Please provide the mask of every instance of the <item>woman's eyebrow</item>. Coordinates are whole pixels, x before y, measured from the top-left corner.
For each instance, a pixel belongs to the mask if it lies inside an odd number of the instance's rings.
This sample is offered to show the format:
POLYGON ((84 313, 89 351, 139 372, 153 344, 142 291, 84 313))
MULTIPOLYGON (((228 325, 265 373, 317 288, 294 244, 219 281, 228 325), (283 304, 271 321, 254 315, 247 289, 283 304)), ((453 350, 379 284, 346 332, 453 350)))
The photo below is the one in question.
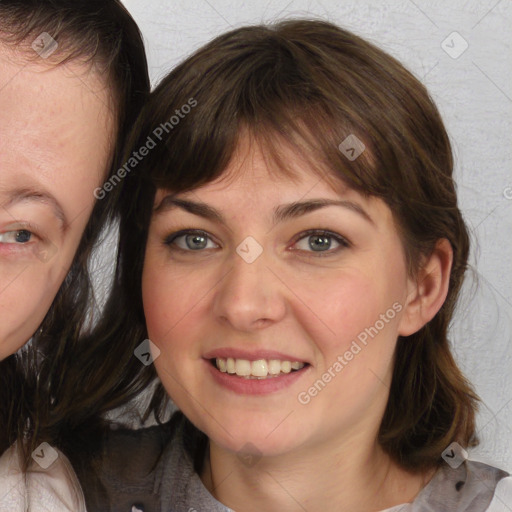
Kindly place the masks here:
MULTIPOLYGON (((318 199, 298 202, 278 206, 274 211, 274 225, 285 220, 298 217, 325 207, 334 206, 344 207, 358 214, 373 225, 375 224, 373 220, 370 216, 359 204, 352 201, 344 200, 318 199)), ((182 209, 190 213, 207 219, 225 223, 224 218, 220 212, 207 204, 183 199, 179 199, 172 195, 168 195, 162 199, 158 206, 154 209, 154 214, 160 214, 177 207, 182 209)))
POLYGON ((55 216, 60 222, 62 231, 66 231, 69 224, 63 209, 61 205, 55 197, 48 192, 27 188, 21 188, 19 189, 15 189, 7 193, 8 199, 6 203, 2 204, 3 208, 6 209, 18 203, 29 201, 31 201, 49 205, 52 209, 55 216))
POLYGON ((373 220, 368 213, 364 210, 362 206, 355 202, 347 200, 317 199, 313 199, 307 201, 297 202, 277 207, 274 213, 274 224, 292 218, 296 218, 303 215, 317 210, 323 208, 331 206, 337 206, 346 208, 358 214, 373 225, 375 224, 373 220))
POLYGON ((218 222, 225 223, 224 218, 220 212, 207 204, 178 198, 172 195, 165 196, 154 210, 152 213, 158 215, 164 213, 177 207, 182 209, 190 213, 210 220, 214 220, 218 222))

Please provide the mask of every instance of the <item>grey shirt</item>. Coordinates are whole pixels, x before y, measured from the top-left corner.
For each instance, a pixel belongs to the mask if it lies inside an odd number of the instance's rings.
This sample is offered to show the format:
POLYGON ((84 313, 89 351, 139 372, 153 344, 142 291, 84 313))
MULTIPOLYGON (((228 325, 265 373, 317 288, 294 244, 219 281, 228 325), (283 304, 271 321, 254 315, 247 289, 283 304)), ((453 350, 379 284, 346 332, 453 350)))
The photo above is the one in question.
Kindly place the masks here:
MULTIPOLYGON (((117 431, 110 436, 97 474, 104 492, 101 496, 83 482, 88 512, 230 512, 229 508, 217 501, 204 486, 194 469, 192 460, 185 448, 181 434, 173 434, 162 427, 153 427, 138 431, 117 431)), ((414 502, 396 506, 382 512, 484 512, 492 501, 497 483, 509 474, 499 469, 476 461, 466 461, 454 470, 444 463, 425 488, 419 493, 414 502)))

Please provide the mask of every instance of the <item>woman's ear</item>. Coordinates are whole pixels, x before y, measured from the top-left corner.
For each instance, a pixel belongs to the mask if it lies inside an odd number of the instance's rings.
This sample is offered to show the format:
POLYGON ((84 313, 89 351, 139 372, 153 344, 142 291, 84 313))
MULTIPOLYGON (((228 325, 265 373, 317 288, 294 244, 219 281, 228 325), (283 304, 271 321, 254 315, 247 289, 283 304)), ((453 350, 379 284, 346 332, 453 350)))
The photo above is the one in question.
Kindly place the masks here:
POLYGON ((430 256, 423 262, 414 279, 409 279, 409 291, 404 310, 400 323, 398 333, 402 336, 408 336, 418 331, 433 318, 442 306, 447 296, 453 257, 453 252, 450 242, 446 239, 439 239, 436 244, 430 256))

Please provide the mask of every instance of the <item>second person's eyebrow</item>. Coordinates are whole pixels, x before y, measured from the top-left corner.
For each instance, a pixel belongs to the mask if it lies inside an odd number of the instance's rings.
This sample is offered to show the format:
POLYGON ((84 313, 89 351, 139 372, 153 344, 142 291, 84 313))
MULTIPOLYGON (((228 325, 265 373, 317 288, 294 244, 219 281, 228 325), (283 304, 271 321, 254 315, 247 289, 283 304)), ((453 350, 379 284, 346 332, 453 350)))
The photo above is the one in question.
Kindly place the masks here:
MULTIPOLYGON (((369 215, 359 204, 352 201, 344 200, 319 199, 305 201, 292 203, 278 206, 274 211, 274 216, 273 220, 274 224, 293 218, 296 218, 319 209, 331 206, 337 206, 346 208, 358 214, 373 225, 375 223, 369 215)), ((181 199, 171 195, 166 195, 154 210, 154 214, 158 215, 175 208, 180 208, 190 213, 207 219, 216 221, 225 224, 225 220, 222 214, 216 209, 204 203, 181 199)))
POLYGON ((49 193, 28 188, 22 188, 9 192, 9 198, 5 204, 0 205, 7 210, 11 206, 25 201, 29 202, 31 201, 49 205, 52 209, 55 216, 60 222, 62 231, 66 231, 69 225, 67 218, 61 205, 54 196, 49 193))

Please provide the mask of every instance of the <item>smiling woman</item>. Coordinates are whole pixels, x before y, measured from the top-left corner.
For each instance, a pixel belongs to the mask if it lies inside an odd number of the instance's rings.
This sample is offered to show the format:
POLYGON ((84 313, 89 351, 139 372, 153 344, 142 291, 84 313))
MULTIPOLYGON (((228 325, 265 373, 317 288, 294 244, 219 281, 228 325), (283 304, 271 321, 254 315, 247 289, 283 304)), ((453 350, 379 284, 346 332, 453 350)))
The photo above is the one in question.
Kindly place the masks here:
MULTIPOLYGON (((179 409, 168 423, 136 432, 106 430, 104 439, 93 436, 98 453, 91 462, 77 443, 71 451, 91 510, 155 510, 236 512, 295 510, 349 512, 447 510, 453 512, 495 510, 512 485, 506 471, 464 459, 463 448, 477 444, 474 419, 478 398, 452 358, 448 330, 466 268, 469 249, 468 233, 457 203, 450 143, 440 116, 425 88, 397 61, 362 38, 327 22, 291 19, 274 25, 242 27, 216 38, 175 68, 155 89, 128 144, 128 154, 191 96, 198 104, 122 183, 119 258, 114 289, 97 332, 89 341, 102 365, 87 375, 93 390, 123 363, 117 388, 103 403, 123 395, 128 402, 134 389, 157 372, 159 383, 148 410, 159 418, 170 396, 179 409), (136 355, 141 346, 149 364, 143 373, 136 355)), ((91 423, 98 426, 102 400, 90 408, 91 423)))
POLYGON ((137 26, 119 1, 113 0, 63 1, 3 0, 0 4, 0 395, 0 464, 0 510, 83 510, 80 492, 66 459, 62 454, 46 473, 29 458, 39 442, 46 440, 58 413, 58 392, 63 388, 63 373, 54 371, 64 354, 71 356, 78 337, 88 326, 93 299, 89 281, 88 258, 113 209, 115 193, 97 203, 93 192, 115 171, 120 145, 150 90, 143 44, 137 26), (20 350, 31 339, 31 344, 20 350))

